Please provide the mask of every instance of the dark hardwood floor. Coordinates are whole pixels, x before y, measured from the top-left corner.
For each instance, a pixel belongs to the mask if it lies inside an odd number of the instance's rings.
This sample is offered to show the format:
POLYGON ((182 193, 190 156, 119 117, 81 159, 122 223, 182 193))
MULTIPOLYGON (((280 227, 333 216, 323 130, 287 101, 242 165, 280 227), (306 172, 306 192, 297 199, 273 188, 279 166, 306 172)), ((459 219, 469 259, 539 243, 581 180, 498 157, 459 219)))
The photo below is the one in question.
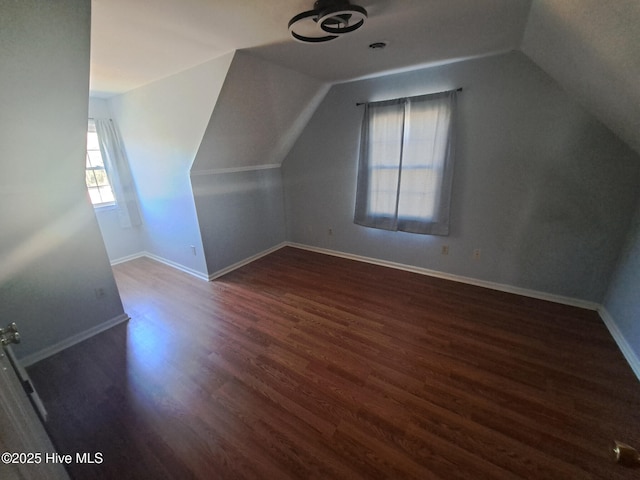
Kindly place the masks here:
POLYGON ((145 258, 113 267, 130 322, 112 329, 29 368, 29 372, 50 414, 49 430, 61 453, 102 452, 103 463, 69 466, 74 479, 278 479, 297 478, 330 479, 637 479, 640 472, 613 463, 610 449, 615 438, 640 448, 640 385, 597 314, 593 312, 286 247, 213 282, 205 282, 145 258))

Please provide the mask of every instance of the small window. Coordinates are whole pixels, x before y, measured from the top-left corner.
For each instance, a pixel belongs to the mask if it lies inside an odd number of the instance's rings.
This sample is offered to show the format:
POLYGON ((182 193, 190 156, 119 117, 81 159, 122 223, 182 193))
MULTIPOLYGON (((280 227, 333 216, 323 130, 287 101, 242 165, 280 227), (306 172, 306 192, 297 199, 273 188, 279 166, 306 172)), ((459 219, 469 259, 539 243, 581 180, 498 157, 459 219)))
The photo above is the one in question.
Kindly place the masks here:
POLYGON ((368 227, 422 234, 447 235, 453 163, 453 115, 456 91, 366 104, 361 139, 361 149, 356 200, 355 223, 368 227))
POLYGON ((91 201, 94 207, 102 207, 115 205, 115 198, 109 177, 105 168, 94 121, 89 121, 87 137, 86 175, 86 184, 91 201))

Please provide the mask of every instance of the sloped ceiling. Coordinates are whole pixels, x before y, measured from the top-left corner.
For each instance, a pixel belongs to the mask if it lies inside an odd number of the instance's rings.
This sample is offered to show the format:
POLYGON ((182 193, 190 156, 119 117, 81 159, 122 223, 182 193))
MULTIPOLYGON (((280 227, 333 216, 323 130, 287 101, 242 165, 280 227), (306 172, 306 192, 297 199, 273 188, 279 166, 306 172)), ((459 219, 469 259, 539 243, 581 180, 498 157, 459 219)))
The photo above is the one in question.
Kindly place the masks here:
POLYGON ((259 166, 272 166, 280 164, 329 88, 327 85, 311 77, 264 60, 244 51, 239 51, 235 54, 191 169, 191 175, 205 175, 252 168, 259 166))
POLYGON ((321 80, 333 82, 379 73, 387 70, 507 51, 517 48, 521 41, 531 0, 352 0, 369 11, 369 18, 364 28, 329 43, 312 45, 295 42, 288 34, 287 23, 292 16, 313 7, 314 0, 93 0, 91 68, 91 89, 94 96, 107 96, 124 92, 235 50, 259 47, 255 52, 270 60, 321 80), (386 50, 374 52, 368 50, 368 44, 379 41, 390 42, 386 50))
POLYGON ((254 54, 322 80, 333 83, 378 75, 385 72, 409 69, 434 64, 510 51, 519 48, 530 5, 530 0, 454 0, 405 1, 354 1, 366 7, 370 14, 365 27, 334 41, 319 45, 302 44, 289 39, 280 43, 257 47, 251 50, 254 54), (387 47, 380 50, 367 48, 373 42, 387 42, 387 47))
POLYGON ((535 0, 532 5, 522 45, 522 51, 561 84, 565 90, 574 95, 582 104, 633 148, 640 153, 640 2, 633 0, 535 0))
POLYGON ((91 67, 91 92, 93 96, 107 97, 122 93, 163 78, 239 49, 285 40, 288 35, 286 28, 282 28, 284 19, 308 2, 301 0, 92 0, 91 67))
POLYGON ((288 36, 286 25, 290 17, 313 6, 311 0, 93 0, 91 86, 93 95, 108 96, 124 92, 232 51, 246 49, 253 55, 323 82, 332 83, 512 50, 519 48, 632 147, 640 153, 640 2, 630 0, 354 0, 369 11, 369 18, 364 28, 328 44, 306 45, 295 42, 288 36), (375 41, 388 41, 388 47, 380 52, 366 47, 375 41))

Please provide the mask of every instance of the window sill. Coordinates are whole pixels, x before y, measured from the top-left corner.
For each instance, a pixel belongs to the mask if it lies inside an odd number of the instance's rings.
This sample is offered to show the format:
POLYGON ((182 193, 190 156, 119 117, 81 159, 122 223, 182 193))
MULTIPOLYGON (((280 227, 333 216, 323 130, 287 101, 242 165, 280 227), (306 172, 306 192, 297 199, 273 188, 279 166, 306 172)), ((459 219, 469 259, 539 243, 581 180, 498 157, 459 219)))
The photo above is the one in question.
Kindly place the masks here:
POLYGON ((94 210, 97 211, 107 211, 116 209, 117 205, 115 204, 109 204, 105 205, 93 205, 94 210))

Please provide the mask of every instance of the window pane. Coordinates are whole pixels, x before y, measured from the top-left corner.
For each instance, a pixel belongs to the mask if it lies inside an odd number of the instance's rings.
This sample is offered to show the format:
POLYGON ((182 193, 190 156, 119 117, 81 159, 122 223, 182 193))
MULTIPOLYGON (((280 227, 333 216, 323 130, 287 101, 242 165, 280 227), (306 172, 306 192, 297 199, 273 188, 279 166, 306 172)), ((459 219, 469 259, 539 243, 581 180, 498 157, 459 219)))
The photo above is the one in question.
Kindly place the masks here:
POLYGON ((97 186, 97 181, 94 174, 93 170, 86 170, 85 173, 87 187, 93 187, 97 186))
POLYGON ((108 186, 109 182, 108 178, 104 169, 94 169, 93 171, 98 186, 108 186))
POLYGON ((87 150, 99 150, 99 145, 97 133, 94 131, 92 132, 88 132, 87 137, 87 150))
POLYGON ((431 220, 434 215, 440 182, 439 174, 431 169, 403 169, 398 210, 398 216, 407 219, 412 219, 431 220))
POLYGON ((446 98, 435 100, 410 102, 409 120, 405 128, 405 139, 403 165, 408 166, 427 166, 440 168, 444 161, 447 145, 448 131, 451 113, 446 98))
POLYGON ((95 167, 104 167, 104 164, 101 153, 99 150, 88 150, 88 154, 90 161, 91 165, 95 167))
POLYGON ((395 215, 397 193, 398 177, 398 169, 394 168, 380 168, 370 170, 370 181, 369 185, 370 189, 369 196, 369 213, 373 215, 378 215, 391 216, 395 215))
POLYGON ((397 167, 399 165, 402 142, 403 105, 390 105, 373 109, 369 127, 369 163, 371 167, 382 166, 393 166, 397 167))
POLYGON ((100 193, 97 187, 89 187, 88 190, 92 204, 97 204, 101 203, 101 200, 100 193))
POLYGON ((398 168, 399 164, 401 148, 401 144, 398 140, 397 142, 385 142, 387 143, 377 142, 370 146, 370 167, 391 167, 398 168))
POLYGON ((105 186, 107 187, 99 187, 100 194, 102 199, 102 203, 111 203, 115 201, 115 199, 112 190, 110 186, 105 186))
POLYGON ((89 121, 87 137, 87 149, 85 179, 91 201, 94 206, 115 204, 115 197, 111 185, 110 180, 105 169, 103 160, 99 146, 98 137, 95 128, 95 122, 89 121))

